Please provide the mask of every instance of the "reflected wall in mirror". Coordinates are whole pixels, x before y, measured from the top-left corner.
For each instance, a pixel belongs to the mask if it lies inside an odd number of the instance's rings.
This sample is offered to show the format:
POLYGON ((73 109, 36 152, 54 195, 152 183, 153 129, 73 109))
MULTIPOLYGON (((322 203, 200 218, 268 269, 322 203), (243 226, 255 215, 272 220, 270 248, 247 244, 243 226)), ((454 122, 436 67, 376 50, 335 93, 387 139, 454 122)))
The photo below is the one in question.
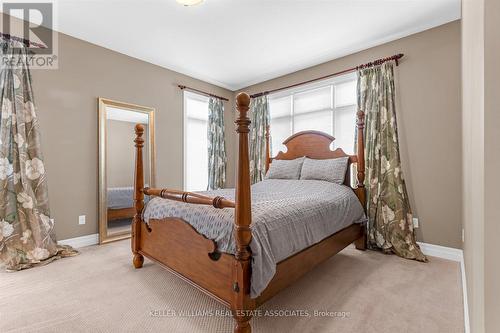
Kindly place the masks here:
POLYGON ((134 128, 136 124, 143 124, 145 128, 144 137, 144 175, 145 186, 154 186, 155 172, 154 117, 154 109, 146 107, 99 98, 98 102, 99 106, 99 238, 101 244, 130 237, 132 220, 135 213, 133 201, 134 168, 135 152, 133 141, 135 137, 134 128))

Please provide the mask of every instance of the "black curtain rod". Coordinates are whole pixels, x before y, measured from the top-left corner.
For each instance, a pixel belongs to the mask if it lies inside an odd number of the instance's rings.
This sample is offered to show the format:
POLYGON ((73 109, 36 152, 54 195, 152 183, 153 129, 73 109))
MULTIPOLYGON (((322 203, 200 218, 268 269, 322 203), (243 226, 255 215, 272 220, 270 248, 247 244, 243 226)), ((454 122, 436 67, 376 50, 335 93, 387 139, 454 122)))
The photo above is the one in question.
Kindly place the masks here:
POLYGON ((183 85, 178 85, 178 87, 182 90, 187 90, 195 92, 203 95, 220 99, 224 101, 230 101, 227 98, 216 95, 200 90, 183 85))
POLYGON ((360 65, 331 74, 327 75, 317 78, 301 82, 287 86, 279 88, 250 95, 251 98, 255 98, 275 92, 291 88, 321 80, 347 73, 374 66, 383 64, 383 63, 388 61, 395 60, 396 65, 400 65, 398 61, 405 55, 401 53, 392 56, 380 59, 375 60, 371 62, 360 65))

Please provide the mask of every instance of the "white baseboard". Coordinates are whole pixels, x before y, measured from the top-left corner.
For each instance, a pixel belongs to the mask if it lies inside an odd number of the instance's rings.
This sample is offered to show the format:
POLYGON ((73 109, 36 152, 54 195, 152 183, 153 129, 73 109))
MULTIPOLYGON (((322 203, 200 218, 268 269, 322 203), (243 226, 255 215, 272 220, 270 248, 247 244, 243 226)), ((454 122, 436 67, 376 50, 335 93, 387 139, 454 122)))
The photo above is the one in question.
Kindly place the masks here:
POLYGON ((466 277, 465 266, 464 261, 462 256, 462 259, 460 263, 461 264, 462 282, 463 293, 464 313, 464 317, 465 333, 470 333, 469 311, 468 303, 467 288, 466 277))
POLYGON ((417 242, 421 249, 424 254, 427 255, 441 258, 445 259, 459 262, 463 261, 463 251, 460 249, 431 244, 419 242, 417 242))
POLYGON ((463 250, 459 249, 453 248, 430 244, 418 242, 421 249, 424 254, 427 255, 450 260, 459 262, 460 264, 462 284, 463 294, 464 316, 464 323, 465 333, 470 333, 470 327, 468 305, 467 288, 465 268, 464 263, 463 250))
POLYGON ((79 237, 69 239, 61 240, 58 241, 58 244, 65 245, 69 245, 75 248, 79 248, 92 245, 95 245, 99 243, 99 234, 90 234, 92 235, 87 235, 79 237))

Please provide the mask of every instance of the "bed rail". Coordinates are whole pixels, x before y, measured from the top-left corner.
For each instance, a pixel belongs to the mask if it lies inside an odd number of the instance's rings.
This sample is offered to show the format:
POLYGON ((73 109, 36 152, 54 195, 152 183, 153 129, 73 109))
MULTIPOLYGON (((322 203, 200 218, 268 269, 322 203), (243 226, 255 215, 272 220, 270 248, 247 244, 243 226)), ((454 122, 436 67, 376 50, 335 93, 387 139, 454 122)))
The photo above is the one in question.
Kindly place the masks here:
POLYGON ((226 208, 235 208, 235 202, 229 200, 225 198, 220 196, 212 197, 196 193, 191 192, 187 192, 175 190, 166 189, 144 188, 143 193, 150 196, 156 196, 171 200, 194 204, 205 205, 212 205, 213 207, 221 209, 226 208))

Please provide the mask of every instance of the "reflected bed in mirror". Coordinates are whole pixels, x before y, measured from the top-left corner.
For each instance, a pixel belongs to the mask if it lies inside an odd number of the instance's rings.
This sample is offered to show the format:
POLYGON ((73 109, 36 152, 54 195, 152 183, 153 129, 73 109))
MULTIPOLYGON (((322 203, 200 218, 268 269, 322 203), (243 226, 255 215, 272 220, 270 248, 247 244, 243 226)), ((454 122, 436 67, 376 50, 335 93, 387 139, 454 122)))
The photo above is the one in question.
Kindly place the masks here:
POLYGON ((154 109, 146 107, 99 98, 99 227, 100 244, 130 237, 132 220, 135 213, 133 206, 133 162, 135 158, 132 142, 134 138, 134 128, 136 124, 143 124, 145 128, 144 136, 145 140, 144 146, 145 156, 144 164, 145 168, 145 184, 154 186, 155 172, 154 167, 155 163, 154 130, 154 109))

